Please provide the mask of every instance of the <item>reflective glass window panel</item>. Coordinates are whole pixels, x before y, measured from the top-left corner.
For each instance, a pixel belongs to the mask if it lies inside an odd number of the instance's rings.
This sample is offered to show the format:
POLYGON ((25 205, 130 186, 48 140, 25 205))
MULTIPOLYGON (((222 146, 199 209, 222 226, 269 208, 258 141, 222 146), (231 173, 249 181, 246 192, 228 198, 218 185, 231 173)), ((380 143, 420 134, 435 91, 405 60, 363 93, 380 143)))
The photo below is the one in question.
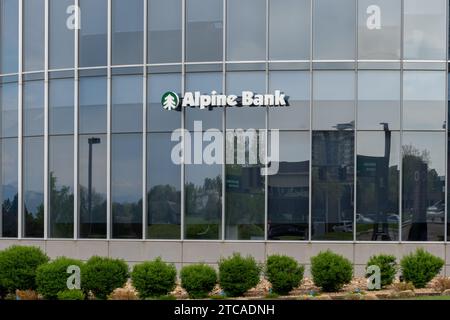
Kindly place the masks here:
POLYGON ((0 3, 0 74, 14 73, 18 71, 18 40, 19 14, 18 10, 19 2, 16 0, 1 0, 0 3))
POLYGON ((268 180, 268 219, 267 223, 268 235, 268 240, 308 240, 309 208, 309 179, 310 137, 309 133, 299 132, 280 132, 279 141, 269 139, 268 142, 270 161, 271 159, 268 180))
POLYGON ((221 61, 223 54, 223 0, 190 0, 186 2, 187 9, 186 18, 186 60, 190 62, 215 61, 221 61))
POLYGON ((24 136, 28 136, 43 135, 44 133, 44 81, 30 81, 23 84, 23 128, 24 136))
POLYGON ((402 241, 444 241, 445 205, 445 147, 444 149, 446 134, 437 132, 404 132, 402 138, 402 168, 403 172, 402 193, 402 241))
POLYGON ((186 148, 191 148, 192 152, 198 152, 202 153, 203 161, 195 162, 195 155, 185 167, 185 239, 204 239, 217 240, 221 239, 222 219, 222 165, 223 161, 222 152, 223 146, 221 137, 223 132, 217 131, 205 133, 204 138, 211 138, 211 142, 205 142, 200 151, 196 151, 193 146, 195 135, 201 136, 201 132, 195 133, 191 132, 191 146, 186 139, 186 148), (212 148, 214 151, 209 152, 212 148))
POLYGON ((170 132, 181 127, 181 112, 178 110, 169 111, 164 109, 161 103, 161 100, 164 93, 171 90, 179 95, 181 94, 181 76, 177 73, 173 74, 155 74, 149 75, 147 83, 148 96, 147 97, 148 102, 147 109, 147 131, 163 131, 170 132))
POLYGON ((311 0, 269 0, 269 56, 271 60, 305 60, 310 58, 310 54, 311 4, 311 0))
POLYGON ((390 130, 400 130, 400 72, 396 71, 359 71, 358 76, 358 110, 357 114, 358 116, 357 123, 358 129, 365 130, 384 130, 385 123, 390 130))
MULTIPOLYGON (((244 129, 249 128, 260 129, 266 127, 266 107, 252 106, 233 106, 235 107, 228 106, 226 112, 226 125, 227 129, 244 129)), ((255 94, 265 94, 266 78, 264 72, 259 72, 228 72, 226 78, 226 84, 227 94, 232 94, 242 97, 242 91, 251 91, 255 94)))
POLYGON ((0 84, 0 101, 1 123, 1 129, 0 131, 1 137, 18 137, 18 87, 17 83, 6 83, 4 84, 0 84))
POLYGON ((171 133, 152 133, 147 135, 147 182, 148 218, 147 239, 180 239, 181 233, 181 166, 173 162, 171 158, 172 149, 181 142, 179 141, 171 142, 171 133))
POLYGON ((79 208, 80 222, 79 233, 81 238, 106 238, 107 186, 107 168, 105 164, 107 161, 107 140, 106 135, 80 135, 79 138, 79 195, 79 208))
POLYGON ((44 38, 44 21, 45 9, 44 0, 24 0, 23 3, 23 45, 23 71, 29 71, 44 70, 44 58, 45 52, 44 47, 45 43, 44 38))
POLYGON ((112 130, 114 133, 125 132, 140 132, 142 129, 142 113, 143 109, 142 76, 115 76, 112 80, 112 130))
POLYGON ((400 59, 401 34, 401 0, 358 0, 358 53, 359 59, 366 60, 396 60, 400 59))
POLYGON ((357 199, 356 222, 357 227, 356 232, 357 240, 366 241, 399 241, 399 226, 400 222, 399 207, 399 173, 400 137, 398 132, 385 131, 383 132, 358 132, 357 141, 357 199))
POLYGON ((79 134, 90 133, 106 133, 107 129, 107 82, 105 77, 81 77, 79 80, 79 134))
POLYGON ((74 0, 49 0, 49 68, 52 69, 73 68, 74 64, 74 40, 76 24, 76 18, 71 19, 76 13, 74 5, 74 0))
POLYGON ((120 239, 130 238, 131 239, 138 239, 142 238, 142 134, 114 134, 112 137, 112 157, 111 161, 112 171, 111 179, 112 213, 112 234, 113 238, 120 239))
POLYGON ((446 0, 429 0, 425 1, 419 0, 404 0, 404 58, 412 60, 446 60, 446 0))
POLYGON ((285 107, 269 107, 269 129, 296 130, 307 130, 310 126, 310 72, 306 71, 272 71, 269 75, 269 93, 273 94, 276 89, 284 93, 288 98, 288 102, 289 106, 285 107))
MULTIPOLYGON (((143 60, 143 29, 144 25, 143 18, 143 0, 112 0, 112 63, 116 65, 142 64, 143 60)), ((168 17, 161 12, 159 13, 166 17, 168 17)))
POLYGON ((49 134, 69 134, 73 133, 74 129, 74 79, 59 79, 57 80, 50 80, 49 85, 49 134))
POLYGON ((49 236, 52 238, 73 238, 74 208, 74 196, 73 192, 74 188, 73 173, 74 164, 73 143, 73 136, 51 136, 49 139, 49 236))
POLYGON ((244 1, 238 0, 227 0, 227 60, 234 61, 254 61, 266 59, 266 4, 265 0, 248 0, 244 1))
POLYGON ((322 132, 313 132, 312 149, 312 240, 353 240, 354 200, 354 132, 347 131, 324 131, 322 132))
POLYGON ((79 63, 80 67, 105 66, 107 65, 107 15, 107 0, 79 0, 79 3, 82 14, 81 15, 81 28, 79 31, 79 63))
MULTIPOLYGON (((201 126, 203 130, 214 129, 222 130, 223 115, 224 107, 214 107, 202 109, 198 107, 186 108, 186 120, 185 127, 189 130, 194 130, 194 121, 201 122, 201 126)), ((216 72, 203 72, 199 73, 190 73, 186 74, 186 91, 193 92, 199 91, 202 94, 210 95, 214 91, 219 94, 222 93, 222 82, 223 74, 216 72)))
POLYGON ((265 137, 264 131, 248 130, 249 131, 235 130, 227 130, 226 137, 226 166, 225 189, 226 193, 225 202, 225 238, 228 240, 263 240, 265 231, 265 180, 261 170, 264 166, 258 154, 264 154, 265 146, 263 137, 265 137))
POLYGON ((162 1, 158 0, 149 0, 148 5, 148 63, 168 63, 181 62, 182 42, 182 0, 166 0, 162 1), (169 14, 170 19, 166 18, 169 14))
POLYGON ((0 237, 18 237, 18 140, 15 138, 10 138, 8 139, 0 139, 1 155, 0 153, 1 175, 1 188, 0 203, 1 207, 0 218, 0 237))
POLYGON ((338 130, 353 129, 355 114, 354 110, 355 106, 355 73, 351 71, 316 71, 313 75, 313 130, 338 130))
POLYGON ((403 81, 403 129, 408 130, 439 130, 445 129, 446 109, 446 100, 445 96, 446 88, 446 74, 442 71, 405 71, 403 81))
POLYGON ((44 235, 44 141, 43 137, 28 137, 23 139, 23 197, 24 233, 24 237, 31 238, 42 238, 44 235))
POLYGON ((330 0, 314 0, 313 33, 313 45, 314 59, 319 60, 324 60, 328 59, 339 60, 355 59, 355 53, 356 11, 356 4, 354 0, 344 0, 340 1, 330 0))

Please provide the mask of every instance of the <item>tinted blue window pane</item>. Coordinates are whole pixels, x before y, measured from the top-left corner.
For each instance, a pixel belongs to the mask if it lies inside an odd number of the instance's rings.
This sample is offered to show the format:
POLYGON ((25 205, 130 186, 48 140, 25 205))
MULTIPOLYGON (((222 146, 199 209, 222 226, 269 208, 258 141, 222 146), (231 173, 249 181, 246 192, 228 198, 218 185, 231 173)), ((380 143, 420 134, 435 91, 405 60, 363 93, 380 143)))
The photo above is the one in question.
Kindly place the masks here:
POLYGON ((102 66, 106 66, 107 62, 107 0, 79 0, 79 4, 81 9, 81 24, 82 28, 79 31, 79 64, 81 67, 102 66))
POLYGON ((112 0, 112 63, 116 65, 138 64, 143 62, 143 0, 112 0))
POLYGON ((24 215, 24 237, 41 238, 44 236, 44 141, 43 137, 30 137, 28 138, 24 138, 23 145, 23 193, 24 201, 23 205, 24 215))
POLYGON ((106 133, 107 127, 107 82, 105 77, 84 77, 79 79, 79 130, 80 134, 89 133, 106 133))
POLYGON ((0 211, 1 219, 0 237, 17 237, 18 231, 18 141, 16 138, 0 139, 1 149, 0 159, 1 169, 1 193, 0 197, 1 213, 0 211))
POLYGON ((0 101, 1 123, 1 129, 0 133, 2 137, 18 137, 18 88, 17 83, 9 83, 0 85, 0 101))
POLYGON ((0 74, 14 73, 18 71, 18 2, 17 0, 1 0, 0 3, 0 74))
POLYGON ((49 236, 52 238, 73 238, 73 226, 74 220, 73 216, 74 210, 74 200, 73 189, 74 191, 73 174, 74 163, 73 156, 73 136, 54 136, 49 139, 49 227, 49 236))
POLYGON ((142 81, 142 76, 114 76, 112 82, 112 130, 114 133, 123 132, 138 132, 142 130, 142 114, 143 104, 142 81))
POLYGON ((59 79, 49 81, 49 134, 68 134, 73 133, 74 121, 74 79, 59 79))
POLYGON ((266 4, 264 0, 249 0, 245 1, 237 0, 229 0, 227 3, 227 60, 235 61, 252 60, 266 60, 266 4))
POLYGON ((191 0, 186 2, 187 7, 186 38, 186 61, 221 61, 223 53, 223 0, 191 0))
POLYGON ((24 0, 23 17, 24 24, 23 29, 23 64, 24 71, 29 71, 44 70, 44 56, 45 52, 44 47, 44 30, 45 32, 44 23, 44 0, 24 0))
POLYGON ((107 161, 107 140, 106 135, 79 135, 79 203, 80 225, 80 238, 106 238, 106 213, 107 205, 106 201, 107 185, 107 168, 105 164, 107 161))
POLYGON ((313 132, 312 147, 312 227, 312 240, 353 240, 354 194, 354 133, 349 131, 321 131, 313 132))
POLYGON ((147 135, 147 186, 148 208, 148 221, 147 238, 152 239, 180 239, 181 231, 181 166, 174 164, 171 158, 172 149, 175 145, 175 142, 171 142, 171 133, 152 133, 147 135))
POLYGON ((44 81, 31 81, 29 82, 25 82, 23 86, 23 124, 24 136, 44 135, 44 81))
POLYGON ((309 171, 310 137, 309 133, 299 132, 280 132, 279 141, 269 144, 270 150, 269 156, 280 155, 271 162, 271 168, 278 169, 273 171, 274 174, 268 176, 268 219, 267 224, 269 240, 308 240, 309 210, 309 171))
MULTIPOLYGON (((75 29, 68 29, 67 22, 70 16, 67 13, 69 7, 74 5, 74 0, 50 0, 49 3, 49 67, 52 69, 56 69, 69 68, 74 66, 74 41, 75 29)), ((73 15, 73 11, 69 11, 73 15)))
POLYGON ((152 132, 159 131, 170 131, 181 127, 181 112, 177 111, 168 111, 164 109, 161 104, 161 99, 164 93, 168 91, 172 91, 181 94, 181 76, 178 74, 153 74, 148 76, 147 89, 148 96, 147 113, 147 130, 152 132))
POLYGON ((148 5, 148 59, 149 63, 166 63, 181 62, 182 31, 181 33, 182 20, 181 16, 182 6, 181 0, 166 0, 162 1, 158 0, 149 0, 148 5), (169 14, 170 19, 166 18, 169 14))
POLYGON ((111 161, 112 169, 111 181, 112 211, 112 234, 113 238, 128 238, 137 239, 142 238, 142 134, 114 134, 112 138, 112 157, 111 161))

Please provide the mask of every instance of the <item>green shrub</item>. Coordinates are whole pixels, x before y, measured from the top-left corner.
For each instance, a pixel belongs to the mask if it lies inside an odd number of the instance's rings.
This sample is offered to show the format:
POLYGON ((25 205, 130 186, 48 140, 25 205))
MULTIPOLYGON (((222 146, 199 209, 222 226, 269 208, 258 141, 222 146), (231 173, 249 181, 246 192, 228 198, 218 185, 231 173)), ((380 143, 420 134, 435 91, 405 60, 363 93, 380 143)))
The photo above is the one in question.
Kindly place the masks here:
POLYGON ((228 296, 234 297, 243 295, 245 292, 254 287, 259 283, 261 270, 260 266, 256 262, 254 258, 250 256, 244 257, 235 252, 232 256, 226 259, 221 259, 219 263, 219 283, 221 287, 228 296))
POLYGON ((129 276, 128 267, 124 260, 94 256, 89 259, 86 264, 83 265, 81 270, 82 288, 86 293, 91 291, 97 299, 106 299, 109 294, 117 288, 123 287, 127 281, 129 276))
POLYGON ((42 250, 36 247, 18 246, 11 246, 11 247, 0 252, 0 287, 2 287, 5 293, 14 293, 16 289, 21 290, 36 290, 36 271, 39 266, 49 261, 47 256, 42 251, 42 250))
POLYGON ((209 293, 213 290, 217 282, 217 274, 215 270, 210 266, 203 264, 192 265, 183 267, 180 273, 181 283, 182 287, 186 290, 191 298, 203 298, 207 297, 209 293))
POLYGON ((57 299, 60 300, 85 300, 85 295, 83 291, 81 290, 65 290, 57 293, 57 299))
POLYGON ((296 260, 292 258, 287 256, 277 255, 273 255, 268 257, 266 267, 266 276, 268 280, 272 285, 272 289, 274 293, 282 295, 288 294, 291 290, 299 285, 303 278, 304 267, 298 264, 296 260))
POLYGON ((412 253, 403 257, 400 263, 402 272, 402 276, 405 282, 412 282, 416 288, 424 288, 434 277, 438 275, 442 268, 444 264, 444 260, 440 258, 435 256, 421 248, 418 248, 415 253, 412 253))
POLYGON ((39 266, 37 270, 36 275, 37 292, 42 295, 47 299, 56 299, 58 295, 58 292, 62 291, 67 290, 67 279, 71 275, 67 273, 67 268, 72 265, 75 265, 81 267, 82 263, 81 261, 64 257, 60 257, 55 260, 46 264, 39 266))
POLYGON ((323 291, 328 292, 334 292, 338 291, 346 284, 351 283, 353 270, 351 262, 343 256, 334 253, 329 250, 320 253, 316 256, 311 258, 311 272, 315 285, 322 288, 323 291))
MULTIPOLYGON (((381 254, 377 255, 371 257, 367 263, 367 267, 374 265, 378 266, 380 268, 381 276, 381 286, 384 287, 389 285, 393 283, 395 276, 397 272, 397 268, 396 257, 392 255, 385 255, 381 254)), ((370 277, 370 274, 367 274, 366 277, 370 277)))
POLYGON ((138 292, 139 294, 139 298, 144 299, 158 297, 166 295, 174 289, 176 285, 176 267, 172 264, 168 264, 162 261, 160 257, 154 260, 135 265, 131 274, 132 283, 138 292))

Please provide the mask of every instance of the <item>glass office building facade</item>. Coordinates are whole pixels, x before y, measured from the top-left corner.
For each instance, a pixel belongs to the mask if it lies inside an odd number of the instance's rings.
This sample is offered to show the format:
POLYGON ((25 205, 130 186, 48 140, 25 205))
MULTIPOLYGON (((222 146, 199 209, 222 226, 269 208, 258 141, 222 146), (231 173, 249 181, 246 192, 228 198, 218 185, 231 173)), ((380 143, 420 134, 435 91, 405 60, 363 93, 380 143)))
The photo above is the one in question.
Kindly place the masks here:
POLYGON ((184 241, 258 243, 283 242, 296 243, 443 243, 450 240, 447 209, 448 125, 448 0, 0 0, 0 228, 0 241, 41 240, 143 240, 175 243, 184 241), (266 177, 260 173, 263 164, 173 163, 170 155, 176 142, 171 140, 172 131, 182 128, 192 136, 212 131, 223 132, 254 129, 268 132, 279 129, 279 171, 266 177), (161 97, 166 91, 237 94, 247 90, 262 94, 280 90, 290 98, 288 108, 257 107, 183 108, 174 112, 162 109, 161 97), (201 133, 194 122, 202 121, 201 133))

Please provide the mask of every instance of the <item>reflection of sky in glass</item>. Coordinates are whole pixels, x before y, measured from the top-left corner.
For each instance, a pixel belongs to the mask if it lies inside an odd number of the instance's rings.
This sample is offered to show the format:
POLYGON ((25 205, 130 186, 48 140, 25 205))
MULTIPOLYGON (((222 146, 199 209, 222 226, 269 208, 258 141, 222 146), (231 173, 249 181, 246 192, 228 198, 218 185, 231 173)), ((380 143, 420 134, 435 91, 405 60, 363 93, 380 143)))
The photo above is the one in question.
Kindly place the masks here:
POLYGON ((79 129, 80 133, 105 133, 107 128, 106 114, 107 84, 105 77, 82 77, 79 81, 79 129))
POLYGON ((403 146, 412 146, 420 152, 426 151, 429 156, 430 160, 428 164, 428 170, 432 169, 436 170, 439 176, 445 176, 445 148, 444 148, 446 141, 446 137, 444 133, 434 132, 404 132, 402 138, 403 146))
POLYGON ((139 201, 142 197, 142 135, 138 134, 115 134, 112 138, 112 177, 111 181, 112 195, 112 202, 128 203, 139 201))
POLYGON ((51 136, 50 139, 49 149, 50 153, 49 162, 49 172, 54 174, 52 176, 56 177, 56 182, 57 190, 64 186, 65 187, 70 187, 71 192, 73 192, 73 136, 51 136))
MULTIPOLYGON (((385 137, 386 137, 384 132, 358 132, 357 137, 357 154, 362 156, 379 157, 384 157, 385 149, 385 137)), ((398 132, 391 132, 391 151, 389 157, 389 162, 390 166, 398 165, 399 161, 399 145, 400 141, 398 132)))
POLYGON ((17 22, 18 16, 18 1, 14 0, 2 1, 0 8, 0 41, 9 45, 5 46, 0 46, 0 73, 10 73, 17 72, 18 64, 18 26, 17 22))
MULTIPOLYGON (((17 174, 18 170, 18 157, 17 153, 18 151, 17 138, 11 138, 9 139, 2 139, 1 142, 1 182, 4 189, 7 186, 17 188, 18 182, 17 174)), ((3 194, 2 197, 9 196, 8 194, 3 194)))
POLYGON ((105 166, 107 155, 107 142, 106 135, 81 135, 79 138, 79 177, 79 184, 87 189, 88 185, 89 147, 88 139, 92 137, 99 138, 101 143, 92 145, 92 185, 95 192, 100 193, 106 196, 106 179, 107 171, 105 166))

